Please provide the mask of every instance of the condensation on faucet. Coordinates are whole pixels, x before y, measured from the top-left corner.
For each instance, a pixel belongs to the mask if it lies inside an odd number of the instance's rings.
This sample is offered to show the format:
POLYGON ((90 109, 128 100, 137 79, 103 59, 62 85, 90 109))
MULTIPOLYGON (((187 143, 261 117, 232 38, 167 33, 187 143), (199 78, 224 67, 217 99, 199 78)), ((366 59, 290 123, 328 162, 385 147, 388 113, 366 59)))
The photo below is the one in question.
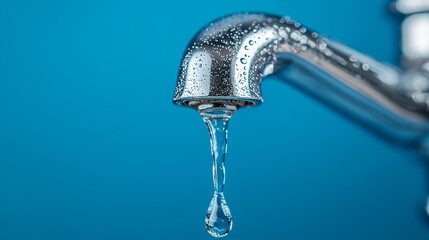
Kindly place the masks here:
POLYGON ((429 130, 428 122, 429 112, 429 75, 424 64, 403 70, 375 60, 346 46, 329 39, 290 18, 264 14, 236 14, 215 21, 200 31, 191 42, 183 59, 173 100, 175 104, 196 108, 200 105, 210 103, 235 105, 241 107, 257 105, 263 102, 260 86, 263 77, 273 75, 338 109, 389 139, 407 146, 420 147, 429 130))

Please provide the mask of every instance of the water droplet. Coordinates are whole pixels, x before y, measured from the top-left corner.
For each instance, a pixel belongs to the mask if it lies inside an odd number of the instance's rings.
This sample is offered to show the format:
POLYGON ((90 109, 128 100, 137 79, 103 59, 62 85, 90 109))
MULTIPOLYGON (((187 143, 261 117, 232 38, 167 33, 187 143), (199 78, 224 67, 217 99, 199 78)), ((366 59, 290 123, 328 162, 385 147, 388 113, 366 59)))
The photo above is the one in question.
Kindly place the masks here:
POLYGON ((285 38, 287 35, 285 29, 281 28, 279 30, 279 36, 283 38, 285 38))
POLYGON ((245 50, 249 50, 249 49, 248 45, 245 45, 244 48, 245 50))
POLYGON ((230 211, 228 206, 225 200, 223 193, 215 193, 212 199, 209 207, 207 213, 205 221, 206 228, 210 235, 214 237, 222 237, 227 235, 232 228, 232 219, 230 211))
POLYGON ((298 31, 296 30, 292 32, 291 35, 290 35, 293 40, 298 41, 299 41, 301 37, 301 33, 298 31))
POLYGON ((313 38, 318 38, 318 33, 314 32, 312 32, 311 35, 313 38))
POLYGON ((255 43, 255 41, 253 40, 249 40, 249 44, 252 45, 256 44, 255 43))
POLYGON ((320 42, 319 46, 319 50, 324 51, 327 47, 327 43, 323 41, 321 42, 320 42))
POLYGON ((242 64, 246 64, 247 62, 248 61, 244 58, 241 58, 240 61, 242 64))

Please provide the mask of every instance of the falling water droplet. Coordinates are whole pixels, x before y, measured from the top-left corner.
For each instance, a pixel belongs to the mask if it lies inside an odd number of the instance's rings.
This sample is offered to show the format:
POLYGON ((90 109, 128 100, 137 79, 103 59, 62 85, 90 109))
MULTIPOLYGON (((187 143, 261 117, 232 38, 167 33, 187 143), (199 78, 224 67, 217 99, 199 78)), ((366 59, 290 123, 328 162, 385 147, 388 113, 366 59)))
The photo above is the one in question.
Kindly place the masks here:
POLYGON ((249 40, 249 44, 252 45, 256 42, 253 40, 249 40))
POLYGON ((244 58, 241 58, 240 61, 242 64, 246 64, 247 62, 248 61, 244 58))
POLYGON ((213 166, 212 170, 213 172, 214 194, 206 214, 205 223, 208 233, 214 237, 222 237, 227 235, 232 228, 232 218, 230 210, 226 202, 223 191, 225 183, 225 158, 227 151, 228 120, 237 108, 234 106, 219 104, 208 104, 206 105, 200 106, 200 112, 208 128, 210 135, 210 140, 213 159, 213 166))
POLYGON ((205 221, 206 228, 210 235, 217 237, 222 237, 228 234, 232 227, 232 219, 230 211, 228 206, 225 200, 223 193, 219 193, 215 192, 208 209, 205 221))

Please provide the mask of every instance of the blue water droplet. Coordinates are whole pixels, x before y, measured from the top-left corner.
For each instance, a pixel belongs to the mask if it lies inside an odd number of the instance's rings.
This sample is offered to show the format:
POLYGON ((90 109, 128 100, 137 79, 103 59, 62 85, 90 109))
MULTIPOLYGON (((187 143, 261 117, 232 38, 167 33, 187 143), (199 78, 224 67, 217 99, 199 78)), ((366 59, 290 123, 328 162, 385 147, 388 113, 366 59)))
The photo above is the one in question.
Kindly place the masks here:
POLYGON ((206 218, 205 220, 206 228, 210 235, 217 237, 221 237, 225 236, 229 233, 232 228, 232 223, 233 225, 231 214, 228 206, 225 200, 223 193, 217 193, 217 191, 214 195, 207 212, 206 218))

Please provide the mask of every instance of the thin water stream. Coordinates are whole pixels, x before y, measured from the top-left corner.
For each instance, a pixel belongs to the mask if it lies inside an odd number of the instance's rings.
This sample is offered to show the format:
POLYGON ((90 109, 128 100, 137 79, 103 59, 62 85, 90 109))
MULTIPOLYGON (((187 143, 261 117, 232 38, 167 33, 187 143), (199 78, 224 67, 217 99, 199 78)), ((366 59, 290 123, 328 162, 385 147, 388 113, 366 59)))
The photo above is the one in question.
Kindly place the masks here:
POLYGON ((236 106, 225 105, 209 104, 200 106, 199 109, 200 113, 204 120, 208 128, 210 135, 211 148, 213 159, 213 168, 212 170, 213 174, 214 194, 206 214, 205 223, 207 231, 214 237, 222 237, 227 235, 232 228, 232 218, 231 213, 224 196, 225 176, 225 159, 227 151, 228 125, 228 121, 236 109, 236 106))

